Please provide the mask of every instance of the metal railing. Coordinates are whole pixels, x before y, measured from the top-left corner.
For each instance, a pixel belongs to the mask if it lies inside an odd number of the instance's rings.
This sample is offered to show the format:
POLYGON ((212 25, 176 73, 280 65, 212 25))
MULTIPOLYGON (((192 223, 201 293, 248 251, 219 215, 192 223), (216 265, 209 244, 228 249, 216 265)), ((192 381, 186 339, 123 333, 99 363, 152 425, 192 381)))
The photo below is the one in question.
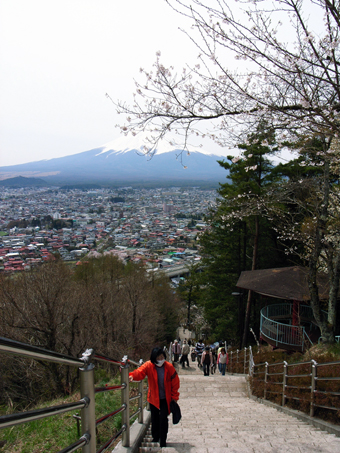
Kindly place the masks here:
POLYGON ((5 338, 0 337, 0 351, 41 360, 51 361, 55 363, 75 366, 79 368, 80 380, 80 400, 76 402, 18 413, 0 416, 0 429, 5 428, 75 410, 81 409, 81 437, 74 443, 63 449, 58 453, 70 453, 82 448, 82 453, 101 453, 107 450, 118 437, 122 435, 122 444, 125 448, 130 446, 130 420, 138 414, 138 422, 143 424, 144 390, 144 381, 138 382, 138 395, 130 399, 129 392, 129 365, 139 366, 142 362, 137 363, 125 356, 119 361, 94 353, 93 349, 88 349, 83 353, 81 358, 76 358, 5 338), (102 361, 120 367, 121 384, 96 388, 94 381, 94 367, 93 360, 102 361), (112 412, 103 416, 96 420, 95 415, 95 393, 121 390, 121 406, 112 412), (122 414, 122 428, 96 452, 96 426, 120 413, 122 414), (138 410, 130 416, 130 401, 138 399, 138 410))
POLYGON ((272 364, 264 363, 255 365, 252 380, 252 388, 256 396, 272 400, 285 406, 288 400, 295 401, 299 401, 302 406, 305 410, 309 410, 309 415, 314 417, 315 408, 320 408, 335 411, 340 411, 340 361, 323 363, 318 363, 314 360, 289 364, 286 361, 272 364), (332 383, 333 389, 329 388, 332 383))
POLYGON ((283 406, 289 405, 294 408, 294 403, 299 402, 299 408, 309 413, 312 418, 315 414, 316 408, 334 411, 340 411, 340 361, 322 363, 318 363, 314 360, 289 364, 285 361, 283 362, 270 364, 267 362, 255 364, 254 358, 251 347, 229 352, 229 359, 228 372, 233 373, 248 374, 250 378, 251 390, 253 395, 259 398, 271 401, 283 406))
POLYGON ((228 368, 227 368, 230 373, 249 374, 251 377, 253 370, 254 364, 254 360, 251 345, 249 348, 245 348, 242 350, 230 351, 228 354, 228 368))
MULTIPOLYGON (((277 321, 278 319, 285 320, 289 320, 293 318, 293 304, 287 303, 283 304, 276 304, 265 307, 261 310, 260 327, 261 335, 273 341, 275 346, 284 345, 299 348, 303 351, 307 348, 313 345, 313 343, 308 335, 304 326, 298 325, 293 325, 277 321)), ((307 321, 313 324, 314 317, 311 307, 304 305, 299 305, 299 313, 296 314, 299 320, 307 321)))

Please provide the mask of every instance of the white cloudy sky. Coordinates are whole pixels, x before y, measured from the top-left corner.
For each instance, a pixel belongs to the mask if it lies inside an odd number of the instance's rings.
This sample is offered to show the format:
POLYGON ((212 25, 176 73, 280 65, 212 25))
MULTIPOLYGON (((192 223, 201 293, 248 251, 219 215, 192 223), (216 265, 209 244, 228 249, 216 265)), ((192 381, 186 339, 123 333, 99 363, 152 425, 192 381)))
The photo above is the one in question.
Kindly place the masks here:
POLYGON ((119 137, 119 129, 114 126, 123 119, 117 116, 114 105, 104 96, 107 91, 113 99, 130 99, 134 89, 133 78, 138 77, 140 67, 150 68, 156 58, 156 51, 161 50, 163 60, 167 63, 176 63, 180 68, 192 57, 196 57, 197 51, 177 27, 187 25, 182 18, 170 9, 163 0, 0 0, 0 165, 9 165, 78 153, 101 145, 119 137))
MULTIPOLYGON (((195 62, 198 50, 178 28, 189 29, 190 23, 176 13, 162 0, 0 0, 0 166, 12 165, 78 153, 95 148, 119 138, 120 134, 116 124, 123 121, 123 117, 117 115, 113 104, 104 95, 108 92, 113 100, 131 100, 134 89, 134 78, 139 78, 139 67, 150 69, 156 58, 156 51, 161 51, 163 64, 173 64, 179 71, 186 63, 195 62)), ((230 150, 223 150, 213 143, 209 142, 204 145, 206 152, 230 154, 230 150)))

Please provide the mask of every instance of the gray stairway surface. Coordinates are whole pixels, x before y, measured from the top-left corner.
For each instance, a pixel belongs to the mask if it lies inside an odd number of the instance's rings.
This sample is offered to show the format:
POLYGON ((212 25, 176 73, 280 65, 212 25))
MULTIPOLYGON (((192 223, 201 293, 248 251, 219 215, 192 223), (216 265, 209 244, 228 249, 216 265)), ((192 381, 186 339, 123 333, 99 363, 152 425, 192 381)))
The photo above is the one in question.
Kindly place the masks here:
POLYGON ((173 425, 171 415, 169 417, 169 429, 167 443, 167 447, 163 448, 158 447, 153 443, 140 448, 141 452, 155 452, 160 451, 166 453, 221 453, 225 452, 250 453, 284 453, 309 452, 340 453, 340 438, 319 429, 292 416, 279 411, 275 408, 258 402, 248 397, 246 381, 245 376, 227 374, 223 376, 218 373, 208 376, 204 376, 202 371, 198 370, 196 362, 190 362, 190 367, 183 369, 176 365, 181 383, 179 404, 181 408, 182 418, 179 424, 173 425))

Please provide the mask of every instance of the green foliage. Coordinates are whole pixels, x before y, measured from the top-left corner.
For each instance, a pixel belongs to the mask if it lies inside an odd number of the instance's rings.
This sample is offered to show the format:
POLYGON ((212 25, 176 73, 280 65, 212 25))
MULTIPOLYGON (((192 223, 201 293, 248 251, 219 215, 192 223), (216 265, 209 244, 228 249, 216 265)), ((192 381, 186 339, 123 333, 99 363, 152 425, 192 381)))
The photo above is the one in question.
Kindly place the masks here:
MULTIPOLYGON (((0 451, 4 453, 15 453, 19 451, 23 453, 38 453, 48 451, 58 451, 77 441, 79 439, 76 419, 72 416, 80 413, 72 411, 67 413, 23 424, 10 428, 0 430, 0 443, 5 442, 4 447, 0 447, 0 451)), ((96 414, 96 419, 113 411, 121 406, 121 393, 118 389, 112 391, 97 393, 95 398, 96 414)), ((120 430, 122 422, 121 413, 97 426, 97 449, 110 439, 114 434, 120 430)), ((100 367, 95 367, 95 378, 96 386, 100 387, 120 384, 120 377, 110 378, 109 376, 110 372, 100 367)), ((41 408, 55 406, 78 401, 80 397, 79 393, 77 392, 71 396, 46 402, 35 408, 41 408)), ((131 413, 136 411, 136 401, 131 401, 131 413)), ((137 389, 131 386, 130 396, 135 396, 137 393, 137 389)), ((8 408, 3 407, 0 414, 8 413, 8 408)))
POLYGON ((71 219, 67 220, 61 219, 54 219, 52 222, 52 228, 58 230, 62 229, 63 228, 72 228, 73 226, 73 220, 71 219))
POLYGON ((298 157, 284 164, 280 163, 273 169, 273 173, 280 178, 289 178, 289 180, 295 180, 303 178, 314 178, 322 176, 324 170, 322 163, 324 159, 324 154, 327 150, 329 145, 326 144, 324 139, 320 136, 314 136, 310 137, 299 137, 294 143, 290 142, 284 144, 290 149, 298 151, 298 157))
POLYGON ((201 300, 204 307, 204 311, 207 321, 211 328, 211 334, 215 335, 217 339, 234 339, 238 337, 238 315, 235 298, 231 295, 233 291, 241 269, 241 263, 243 258, 242 249, 243 246, 239 228, 230 230, 221 226, 216 223, 214 227, 201 237, 200 243, 204 251, 203 266, 204 272, 201 277, 203 289, 201 295, 201 300))
POLYGON ((245 326, 250 321, 255 328, 259 321, 260 299, 253 296, 252 305, 247 313, 245 306, 246 295, 237 300, 231 295, 235 290, 236 283, 242 271, 285 266, 287 260, 277 240, 277 235, 270 222, 263 214, 262 198, 280 179, 269 158, 276 150, 274 131, 265 123, 259 123, 257 132, 249 136, 247 143, 238 145, 243 154, 238 159, 228 155, 228 161, 219 161, 220 165, 229 171, 230 182, 221 184, 218 193, 217 206, 206 219, 210 227, 200 238, 200 245, 202 249, 204 268, 202 300, 207 320, 211 328, 211 333, 217 338, 224 338, 236 344, 240 339, 245 326))
MULTIPOLYGON (((56 451, 69 445, 78 440, 77 426, 76 421, 72 416, 77 412, 73 411, 69 413, 34 421, 13 427, 0 430, 0 442, 6 442, 0 452, 9 453, 14 453, 19 451, 22 453, 36 453, 44 451, 56 451)), ((57 405, 65 403, 73 402, 78 400, 77 396, 73 396, 68 398, 55 400, 44 404, 38 407, 40 408, 57 405)))

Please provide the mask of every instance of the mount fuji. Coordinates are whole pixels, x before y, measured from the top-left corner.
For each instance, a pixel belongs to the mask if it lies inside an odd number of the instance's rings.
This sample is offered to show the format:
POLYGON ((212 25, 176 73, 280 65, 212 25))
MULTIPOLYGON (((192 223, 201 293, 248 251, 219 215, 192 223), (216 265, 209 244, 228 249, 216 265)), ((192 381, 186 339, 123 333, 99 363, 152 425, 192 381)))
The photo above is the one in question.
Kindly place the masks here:
POLYGON ((216 160, 223 160, 223 155, 212 154, 202 150, 183 151, 165 141, 159 142, 153 156, 146 154, 150 146, 146 139, 140 134, 134 137, 122 137, 91 150, 67 156, 12 166, 0 167, 0 179, 4 179, 17 176, 42 178, 48 183, 53 185, 91 183, 103 184, 124 183, 134 183, 138 184, 166 182, 191 182, 195 183, 208 182, 224 182, 229 173, 219 165, 216 160))

